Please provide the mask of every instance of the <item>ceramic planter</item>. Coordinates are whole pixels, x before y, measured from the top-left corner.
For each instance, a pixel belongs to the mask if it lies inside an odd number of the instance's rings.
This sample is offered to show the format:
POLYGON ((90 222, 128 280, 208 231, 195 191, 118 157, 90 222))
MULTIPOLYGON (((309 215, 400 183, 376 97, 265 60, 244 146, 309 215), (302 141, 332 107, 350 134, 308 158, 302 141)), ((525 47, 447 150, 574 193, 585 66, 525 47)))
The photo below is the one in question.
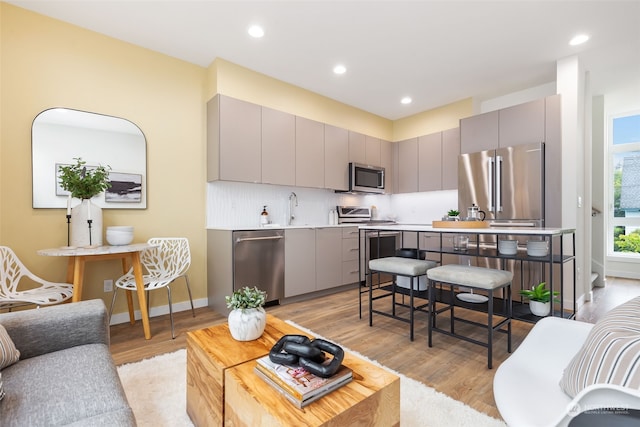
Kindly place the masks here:
POLYGON ((542 317, 547 316, 550 312, 550 302, 529 301, 529 306, 530 310, 534 315, 542 317))
POLYGON ((262 307, 257 308, 243 309, 235 309, 230 312, 228 318, 228 323, 231 334, 234 339, 238 341, 251 341, 260 337, 264 331, 266 324, 266 313, 262 307))

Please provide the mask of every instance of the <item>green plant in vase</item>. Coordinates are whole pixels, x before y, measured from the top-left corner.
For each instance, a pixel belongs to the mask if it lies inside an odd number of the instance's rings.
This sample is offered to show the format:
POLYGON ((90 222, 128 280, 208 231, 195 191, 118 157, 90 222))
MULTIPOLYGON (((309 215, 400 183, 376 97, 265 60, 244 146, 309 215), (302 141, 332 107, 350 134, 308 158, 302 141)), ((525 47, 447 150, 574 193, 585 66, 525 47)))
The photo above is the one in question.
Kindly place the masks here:
POLYGON ((246 286, 235 291, 229 296, 225 296, 226 305, 231 310, 228 317, 228 324, 230 332, 233 338, 239 341, 250 341, 259 338, 263 333, 266 326, 266 313, 263 307, 267 296, 266 292, 255 287, 251 288, 246 286))
POLYGON ((72 197, 83 199, 90 199, 109 188, 111 185, 109 179, 110 166, 98 166, 94 168, 87 168, 86 163, 82 158, 74 158, 77 164, 61 166, 59 178, 61 187, 65 190, 70 192, 72 197))
POLYGON ((554 302, 560 302, 559 298, 555 298, 559 293, 558 291, 554 291, 552 295, 551 291, 546 288, 546 282, 542 282, 530 289, 522 289, 519 293, 530 301, 529 306, 530 309, 533 314, 539 316, 545 316, 549 314, 550 310, 552 296, 554 302))

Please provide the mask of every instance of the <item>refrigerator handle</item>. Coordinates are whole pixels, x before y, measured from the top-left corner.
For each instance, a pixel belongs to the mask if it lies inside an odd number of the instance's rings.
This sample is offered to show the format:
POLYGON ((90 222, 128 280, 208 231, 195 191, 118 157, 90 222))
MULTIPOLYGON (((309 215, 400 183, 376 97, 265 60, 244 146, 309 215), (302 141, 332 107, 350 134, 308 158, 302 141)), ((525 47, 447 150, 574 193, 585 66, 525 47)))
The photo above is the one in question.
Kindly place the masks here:
POLYGON ((496 193, 496 212, 503 212, 502 197, 502 170, 503 160, 502 156, 496 156, 496 175, 495 173, 496 179, 495 191, 496 193))
POLYGON ((495 202, 493 193, 494 187, 493 179, 494 175, 494 171, 495 161, 493 157, 487 159, 488 166, 487 171, 488 169, 488 175, 487 179, 488 183, 488 191, 489 211, 495 211, 494 201, 495 202))

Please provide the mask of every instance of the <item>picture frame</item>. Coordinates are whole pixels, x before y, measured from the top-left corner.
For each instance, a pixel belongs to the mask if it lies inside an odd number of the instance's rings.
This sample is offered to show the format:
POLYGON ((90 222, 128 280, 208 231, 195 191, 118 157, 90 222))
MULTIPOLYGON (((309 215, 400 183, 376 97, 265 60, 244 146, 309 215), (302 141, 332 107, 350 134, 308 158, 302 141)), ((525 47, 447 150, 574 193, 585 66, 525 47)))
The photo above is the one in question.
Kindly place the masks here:
POLYGON ((136 174, 116 172, 109 172, 109 179, 111 186, 105 190, 105 203, 140 203, 142 199, 142 188, 143 182, 141 174, 136 174))

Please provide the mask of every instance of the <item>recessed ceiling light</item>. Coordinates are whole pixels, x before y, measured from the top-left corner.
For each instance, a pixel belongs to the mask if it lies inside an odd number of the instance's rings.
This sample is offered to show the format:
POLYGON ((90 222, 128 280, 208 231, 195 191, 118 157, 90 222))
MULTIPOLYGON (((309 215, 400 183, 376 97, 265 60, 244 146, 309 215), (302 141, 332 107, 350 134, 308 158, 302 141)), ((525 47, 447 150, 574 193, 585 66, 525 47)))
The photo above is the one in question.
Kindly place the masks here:
POLYGON ((345 73, 346 71, 346 67, 340 63, 333 68, 333 72, 336 74, 340 75, 345 73))
POLYGON ((410 104, 412 102, 412 98, 407 96, 408 97, 403 97, 400 102, 403 104, 410 104))
POLYGON ((580 34, 575 36, 570 40, 569 44, 572 46, 580 45, 580 44, 584 43, 589 40, 589 36, 585 34, 580 34))
POLYGON ((256 38, 260 38, 264 36, 264 31, 262 27, 257 25, 251 25, 253 26, 249 27, 248 32, 250 36, 256 38))

